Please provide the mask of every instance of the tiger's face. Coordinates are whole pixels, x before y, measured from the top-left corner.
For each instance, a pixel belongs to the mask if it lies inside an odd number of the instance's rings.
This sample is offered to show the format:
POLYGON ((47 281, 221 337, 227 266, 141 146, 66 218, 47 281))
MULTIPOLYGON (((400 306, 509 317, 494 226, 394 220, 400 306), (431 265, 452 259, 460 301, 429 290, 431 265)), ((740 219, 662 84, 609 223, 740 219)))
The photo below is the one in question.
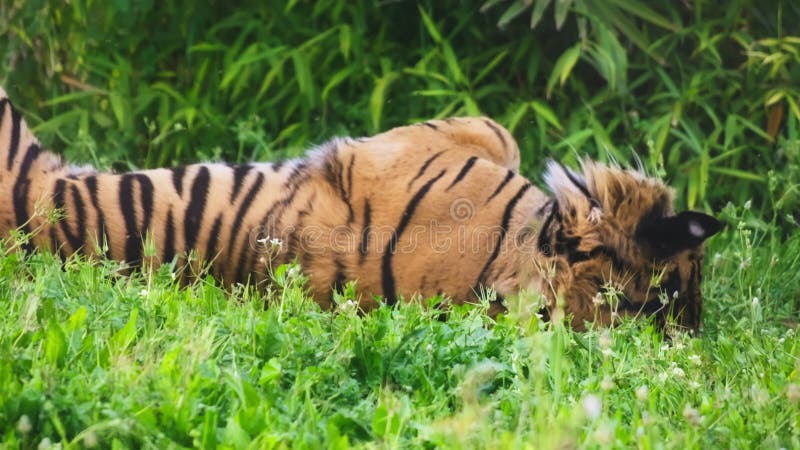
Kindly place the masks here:
POLYGON ((572 315, 573 328, 583 329, 585 321, 613 325, 622 317, 653 317, 657 326, 664 327, 669 321, 682 328, 694 331, 701 327, 702 303, 701 284, 704 240, 721 230, 721 224, 714 218, 703 213, 688 211, 676 214, 672 211, 673 195, 671 190, 658 180, 646 177, 638 172, 610 167, 591 162, 583 162, 581 175, 551 162, 545 178, 554 194, 550 223, 543 226, 540 238, 541 250, 553 260, 557 268, 552 283, 553 291, 564 299, 566 312, 572 315))

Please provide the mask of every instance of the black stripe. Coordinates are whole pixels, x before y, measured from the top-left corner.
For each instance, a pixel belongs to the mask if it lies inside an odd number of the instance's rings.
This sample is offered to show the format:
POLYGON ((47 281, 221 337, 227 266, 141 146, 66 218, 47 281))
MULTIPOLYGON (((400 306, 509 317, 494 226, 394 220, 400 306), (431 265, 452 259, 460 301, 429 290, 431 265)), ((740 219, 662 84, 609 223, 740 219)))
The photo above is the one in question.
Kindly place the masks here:
POLYGON ((558 163, 568 178, 584 195, 590 202, 593 207, 600 207, 599 201, 592 196, 587 187, 584 181, 577 178, 575 174, 560 163, 558 163))
POLYGON ((266 224, 268 232, 272 234, 280 234, 276 230, 281 221, 283 215, 285 211, 293 202, 297 193, 302 185, 310 178, 305 171, 307 167, 307 163, 302 163, 295 168, 284 183, 283 188, 284 191, 288 190, 288 194, 281 199, 274 202, 266 212, 261 220, 260 224, 266 224))
POLYGON ((66 181, 60 178, 56 180, 53 189, 53 198, 54 208, 60 210, 63 214, 65 205, 64 194, 66 181))
MULTIPOLYGON (((352 187, 352 181, 345 182, 346 173, 341 161, 338 157, 339 150, 337 146, 333 146, 326 157, 324 166, 326 179, 334 189, 338 190, 340 197, 345 204, 348 210, 348 223, 352 223, 354 219, 354 212, 350 202, 349 193, 345 185, 348 184, 352 187)), ((353 156, 351 154, 350 167, 351 171, 354 161, 353 156)))
POLYGON ((125 260, 132 264, 137 263, 140 258, 141 252, 140 238, 136 222, 136 218, 135 211, 133 207, 134 202, 133 197, 133 176, 129 174, 125 174, 121 176, 119 184, 119 200, 126 231, 125 240, 125 260))
POLYGON ((498 127, 494 125, 491 121, 487 120, 484 120, 484 123, 494 132, 501 142, 504 148, 507 148, 507 143, 505 138, 498 127))
POLYGON ((316 197, 314 196, 307 202, 306 206, 297 213, 297 220, 289 229, 286 240, 286 250, 284 261, 287 263, 291 263, 295 258, 297 256, 298 244, 302 245, 304 237, 302 235, 304 227, 305 218, 310 215, 313 204, 312 199, 316 197), (298 239, 298 232, 300 236, 298 239))
POLYGON ((339 188, 340 194, 348 210, 348 223, 352 223, 354 220, 354 211, 350 201, 350 197, 352 190, 352 170, 354 162, 354 155, 352 155, 349 163, 347 172, 342 174, 343 170, 340 165, 339 188), (347 184, 347 189, 345 189, 345 183, 347 184), (346 183, 344 178, 347 178, 346 183))
POLYGON ((65 237, 73 252, 77 252, 84 244, 84 235, 86 224, 86 213, 84 203, 76 186, 72 185, 70 190, 72 195, 73 205, 67 211, 65 198, 67 188, 65 179, 57 179, 54 186, 53 196, 54 208, 63 212, 64 216, 59 222, 59 226, 65 237), (76 219, 76 226, 74 231, 67 220, 74 215, 76 219))
POLYGON ((96 224, 98 236, 95 237, 98 239, 98 246, 102 248, 104 244, 107 246, 105 256, 109 256, 110 252, 110 242, 105 225, 104 215, 99 206, 97 178, 93 174, 84 179, 90 194, 90 201, 97 214, 97 220, 96 224))
POLYGON ((489 196, 484 204, 488 204, 492 199, 498 195, 509 182, 513 177, 515 175, 513 171, 509 169, 505 178, 490 196, 489 196))
POLYGON ((481 271, 477 280, 476 286, 480 286, 484 284, 486 276, 491 265, 495 261, 498 256, 502 246, 502 244, 508 231, 508 227, 510 222, 511 216, 516 205, 522 197, 532 186, 531 184, 526 182, 509 202, 507 205, 502 218, 500 233, 497 243, 492 253, 481 271))
POLYGON ((553 224, 554 219, 558 212, 559 204, 555 199, 550 199, 543 207, 550 205, 550 213, 543 224, 538 236, 537 245, 538 250, 546 256, 553 256, 553 249, 550 248, 552 241, 552 232, 551 227, 553 224))
MULTIPOLYGON (((268 234, 275 236, 282 234, 277 230, 284 213, 291 205, 295 198, 297 193, 302 185, 307 181, 309 177, 306 171, 308 165, 305 161, 297 164, 283 185, 285 191, 287 188, 290 192, 283 198, 274 202, 261 219, 259 224, 265 227, 268 234)), ((239 256, 238 262, 236 266, 236 280, 242 280, 247 274, 244 273, 247 253, 244 248, 239 256)), ((234 235, 232 231, 231 240, 231 250, 232 248, 234 235)), ((251 256, 256 256, 253 251, 251 256)), ((234 253, 232 249, 230 255, 234 253)))
POLYGON ((396 249, 397 243, 399 237, 407 226, 414 212, 434 183, 444 176, 447 170, 441 170, 439 174, 427 181, 415 194, 407 205, 401 217, 401 221, 392 233, 390 240, 383 254, 381 270, 382 274, 382 291, 387 304, 392 305, 396 304, 397 298, 394 275, 391 267, 393 254, 396 249))
POLYGON ((151 181, 146 175, 134 173, 121 175, 119 186, 119 196, 121 212, 123 216, 126 231, 125 240, 125 261, 133 265, 141 263, 143 244, 142 240, 149 228, 153 210, 153 185, 151 181), (142 212, 142 228, 138 227, 133 194, 133 184, 135 180, 139 186, 140 194, 140 205, 142 212))
POLYGON ((201 222, 206 204, 210 181, 210 174, 207 167, 201 166, 191 185, 190 196, 190 200, 184 215, 184 240, 186 253, 194 249, 201 226, 201 222))
POLYGON ((78 245, 74 250, 76 251, 85 245, 86 221, 86 212, 85 203, 77 186, 73 184, 71 188, 73 200, 73 207, 76 213, 76 219, 77 221, 76 228, 78 239, 77 241, 78 245))
POLYGON ((186 167, 184 166, 177 166, 179 167, 174 167, 170 169, 172 172, 172 180, 176 193, 180 196, 182 196, 183 184, 183 179, 185 175, 186 167))
MULTIPOLYGON (((344 291, 347 279, 344 263, 339 259, 335 258, 333 262, 336 270, 332 286, 332 290, 336 292, 343 293, 344 291)), ((331 302, 333 302, 333 291, 331 294, 331 302)))
POLYGON ((164 249, 164 254, 162 260, 163 264, 170 263, 174 259, 175 253, 175 230, 174 221, 171 207, 167 212, 166 224, 165 226, 164 249))
MULTIPOLYGON (((673 293, 677 291, 680 293, 681 289, 682 281, 680 271, 677 267, 667 275, 666 281, 663 284, 662 289, 666 295, 672 298, 673 293)), ((693 283, 691 277, 689 283, 693 283)))
MULTIPOLYGON (((30 218, 27 212, 27 206, 30 183, 28 176, 32 165, 41 152, 41 148, 35 143, 29 146, 21 164, 20 169, 12 189, 12 200, 15 214, 16 226, 24 233, 29 234, 30 230, 27 223, 30 218)), ((30 253, 33 249, 32 239, 23 245, 24 252, 30 253)))
POLYGON ((280 161, 272 164, 272 170, 275 172, 279 172, 284 164, 284 161, 280 161))
POLYGON ((325 177, 332 187, 339 189, 343 189, 341 181, 342 171, 342 166, 341 162, 338 158, 338 146, 334 145, 324 154, 324 163, 325 177))
POLYGON ((264 177, 263 173, 259 172, 255 180, 248 191, 238 209, 232 223, 228 247, 228 260, 235 254, 235 241, 242 222, 249 208, 255 197, 262 187, 264 181, 264 177))
POLYGON ((446 193, 451 188, 461 181, 471 169, 474 165, 477 160, 477 156, 471 156, 466 162, 455 178, 449 186, 445 190, 446 193))
POLYGON ((350 161, 348 165, 346 177, 347 179, 347 197, 346 201, 348 208, 349 212, 348 223, 352 223, 354 220, 354 212, 350 202, 353 192, 353 169, 355 161, 355 154, 351 153, 350 161))
POLYGON ((421 124, 435 130, 438 130, 438 126, 430 122, 424 122, 421 124))
POLYGON ((440 151, 436 153, 423 163, 415 177, 410 180, 406 189, 410 190, 412 184, 423 175, 431 163, 444 153, 446 151, 440 151))
POLYGON ((8 100, 8 104, 11 108, 12 125, 11 138, 8 149, 7 164, 7 170, 11 170, 13 163, 13 161, 19 149, 20 141, 21 117, 19 113, 8 100))
POLYGON ((211 261, 216 257, 217 245, 221 228, 222 222, 222 215, 218 215, 215 219, 212 225, 207 244, 205 255, 205 259, 211 261))
POLYGON ((238 195, 243 185, 244 180, 246 176, 250 171, 253 166, 246 164, 244 165, 237 165, 233 167, 234 177, 234 181, 230 198, 230 202, 234 202, 238 195))
POLYGON ((363 264, 364 261, 368 253, 369 248, 369 244, 371 220, 371 207, 369 199, 365 199, 363 219, 363 225, 361 235, 361 242, 359 248, 359 264, 363 264))

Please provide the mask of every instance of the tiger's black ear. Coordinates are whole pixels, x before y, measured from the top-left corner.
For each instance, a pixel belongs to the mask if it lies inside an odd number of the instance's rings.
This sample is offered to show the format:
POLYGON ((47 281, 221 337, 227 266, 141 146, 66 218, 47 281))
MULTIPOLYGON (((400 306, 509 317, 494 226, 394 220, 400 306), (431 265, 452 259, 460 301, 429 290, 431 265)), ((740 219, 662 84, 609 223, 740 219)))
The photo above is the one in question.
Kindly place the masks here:
POLYGON ((648 220, 639 225, 637 232, 637 238, 647 245, 657 257, 667 257, 684 250, 698 246, 708 238, 720 231, 722 227, 722 223, 712 216, 703 213, 691 211, 685 211, 676 215, 648 220))

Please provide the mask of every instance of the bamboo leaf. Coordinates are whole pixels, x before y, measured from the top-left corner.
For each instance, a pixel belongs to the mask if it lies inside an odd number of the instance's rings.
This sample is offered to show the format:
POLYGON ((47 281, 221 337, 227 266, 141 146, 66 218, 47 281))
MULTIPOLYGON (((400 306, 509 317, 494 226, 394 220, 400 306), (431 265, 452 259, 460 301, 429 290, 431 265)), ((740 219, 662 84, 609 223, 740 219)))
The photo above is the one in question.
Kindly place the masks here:
POLYGON ((552 72, 548 80, 546 94, 548 99, 557 82, 562 86, 567 79, 581 54, 581 44, 579 43, 568 49, 559 57, 555 64, 552 72))
POLYGON ((551 2, 551 0, 535 0, 531 17, 530 26, 533 30, 540 22, 547 7, 551 2))
POLYGON ((562 130, 563 128, 552 109, 546 104, 536 100, 534 100, 529 103, 531 107, 535 112, 537 116, 543 119, 559 130, 562 130))
POLYGON ((555 7, 555 21, 556 29, 559 30, 561 29, 566 19, 568 13, 572 4, 573 0, 556 0, 555 7))
POLYGON ((502 29, 506 27, 507 24, 525 11, 529 6, 525 1, 521 0, 516 0, 513 4, 509 6, 507 10, 503 13, 497 23, 497 26, 502 29))
POLYGON ((391 84, 398 76, 395 72, 391 72, 378 79, 375 84, 369 102, 369 108, 371 121, 372 131, 377 132, 380 128, 381 121, 382 117, 383 107, 386 101, 386 96, 388 89, 391 84))
POLYGON ((649 7, 646 2, 631 0, 608 0, 609 2, 626 11, 641 18, 642 19, 653 24, 671 31, 678 31, 680 27, 669 20, 649 7))
POLYGON ((424 26, 434 41, 434 42, 438 43, 442 43, 442 37, 434 22, 420 5, 418 8, 423 21, 424 26))

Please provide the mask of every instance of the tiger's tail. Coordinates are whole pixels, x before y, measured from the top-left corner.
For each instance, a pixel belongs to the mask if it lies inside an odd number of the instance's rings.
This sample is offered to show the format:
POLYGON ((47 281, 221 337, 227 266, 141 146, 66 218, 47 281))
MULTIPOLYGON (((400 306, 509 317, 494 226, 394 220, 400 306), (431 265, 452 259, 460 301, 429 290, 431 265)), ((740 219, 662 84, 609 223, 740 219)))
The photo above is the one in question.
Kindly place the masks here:
MULTIPOLYGON (((7 236, 10 230, 19 229, 27 234, 33 231, 32 219, 35 213, 35 206, 46 191, 44 182, 67 170, 61 158, 57 155, 43 150, 40 143, 12 103, 4 89, 0 86, 0 235, 7 236)), ((32 247, 32 243, 25 246, 32 247)))

